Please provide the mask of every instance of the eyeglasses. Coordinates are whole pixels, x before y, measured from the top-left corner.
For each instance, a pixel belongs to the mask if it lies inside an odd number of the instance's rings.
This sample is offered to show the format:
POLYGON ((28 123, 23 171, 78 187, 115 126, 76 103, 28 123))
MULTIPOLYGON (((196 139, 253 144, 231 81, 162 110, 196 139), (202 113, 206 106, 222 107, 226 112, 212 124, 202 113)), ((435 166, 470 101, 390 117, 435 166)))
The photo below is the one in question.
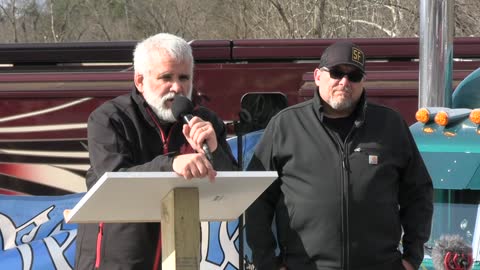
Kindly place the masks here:
POLYGON ((361 71, 357 70, 347 73, 337 69, 329 69, 325 67, 322 67, 322 69, 329 72, 331 78, 333 79, 340 80, 345 76, 347 76, 348 80, 355 83, 359 82, 363 79, 364 75, 361 71))

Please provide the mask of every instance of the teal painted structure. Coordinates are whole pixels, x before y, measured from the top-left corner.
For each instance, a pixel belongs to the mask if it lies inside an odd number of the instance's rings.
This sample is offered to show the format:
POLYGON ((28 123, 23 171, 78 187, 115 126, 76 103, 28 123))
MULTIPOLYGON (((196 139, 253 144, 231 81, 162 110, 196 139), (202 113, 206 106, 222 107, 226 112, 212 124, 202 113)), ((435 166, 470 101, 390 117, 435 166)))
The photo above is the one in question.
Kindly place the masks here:
POLYGON ((435 190, 434 205, 434 212, 431 237, 426 246, 425 251, 426 255, 420 269, 434 270, 430 256, 432 248, 435 242, 441 235, 450 234, 460 234, 466 242, 472 246, 474 252, 473 256, 476 261, 472 269, 480 269, 480 256, 478 256, 480 243, 480 131, 479 125, 472 122, 469 117, 470 113, 474 110, 480 108, 480 67, 467 76, 457 87, 452 96, 452 108, 426 108, 431 112, 428 123, 415 122, 410 129, 424 160, 432 179, 435 190), (447 112, 450 120, 446 126, 442 126, 434 122, 434 118, 439 111, 447 112))

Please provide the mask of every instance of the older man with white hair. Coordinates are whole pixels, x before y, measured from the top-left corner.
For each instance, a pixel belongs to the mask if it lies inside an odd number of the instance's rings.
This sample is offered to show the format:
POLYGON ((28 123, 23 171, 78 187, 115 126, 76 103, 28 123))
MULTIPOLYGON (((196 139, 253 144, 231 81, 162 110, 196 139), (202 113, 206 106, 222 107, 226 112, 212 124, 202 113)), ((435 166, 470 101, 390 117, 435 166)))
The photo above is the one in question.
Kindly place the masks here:
MULTIPOLYGON (((119 171, 132 172, 173 171, 186 179, 201 177, 215 178, 217 170, 236 170, 236 162, 226 141, 226 129, 224 123, 216 114, 204 107, 199 107, 194 110, 192 119, 186 124, 177 121, 172 112, 172 103, 175 97, 179 95, 191 98, 194 62, 190 45, 182 38, 169 34, 161 33, 150 37, 137 44, 134 53, 134 90, 129 94, 123 95, 103 104, 90 115, 88 122, 88 147, 91 166, 86 175, 87 188, 91 188, 105 172, 119 171), (213 161, 208 160, 202 147, 204 143, 208 145, 213 161)), ((161 258, 160 223, 100 223, 100 224, 79 224, 75 262, 75 269, 81 270, 102 269, 142 270, 149 269, 161 269, 161 258)))

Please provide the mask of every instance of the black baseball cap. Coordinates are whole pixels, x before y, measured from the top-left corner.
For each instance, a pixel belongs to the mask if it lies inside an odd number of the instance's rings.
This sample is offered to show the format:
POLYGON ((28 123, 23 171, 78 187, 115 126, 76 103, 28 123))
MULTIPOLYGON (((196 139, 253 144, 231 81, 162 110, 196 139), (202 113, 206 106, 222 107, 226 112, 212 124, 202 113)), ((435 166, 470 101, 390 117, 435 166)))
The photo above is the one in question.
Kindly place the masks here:
POLYGON ((326 48, 321 57, 320 62, 320 67, 324 67, 331 68, 337 65, 344 64, 352 65, 358 68, 363 73, 365 73, 364 65, 365 63, 365 56, 363 51, 355 44, 349 41, 340 41, 333 44, 326 48))

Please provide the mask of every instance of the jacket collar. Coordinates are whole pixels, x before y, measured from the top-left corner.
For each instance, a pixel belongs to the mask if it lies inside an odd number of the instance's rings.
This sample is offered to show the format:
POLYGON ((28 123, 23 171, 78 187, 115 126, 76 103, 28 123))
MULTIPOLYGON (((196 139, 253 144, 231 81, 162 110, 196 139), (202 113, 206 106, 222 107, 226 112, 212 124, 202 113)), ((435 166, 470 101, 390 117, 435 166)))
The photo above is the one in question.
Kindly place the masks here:
MULTIPOLYGON (((355 109, 353 112, 356 116, 354 124, 357 128, 364 124, 365 119, 365 115, 367 107, 366 92, 365 87, 361 96, 358 103, 357 104, 355 109)), ((319 94, 319 89, 317 86, 314 92, 313 103, 313 104, 315 112, 320 120, 322 122, 323 122, 324 116, 324 111, 323 113, 324 107, 323 102, 319 94)))

